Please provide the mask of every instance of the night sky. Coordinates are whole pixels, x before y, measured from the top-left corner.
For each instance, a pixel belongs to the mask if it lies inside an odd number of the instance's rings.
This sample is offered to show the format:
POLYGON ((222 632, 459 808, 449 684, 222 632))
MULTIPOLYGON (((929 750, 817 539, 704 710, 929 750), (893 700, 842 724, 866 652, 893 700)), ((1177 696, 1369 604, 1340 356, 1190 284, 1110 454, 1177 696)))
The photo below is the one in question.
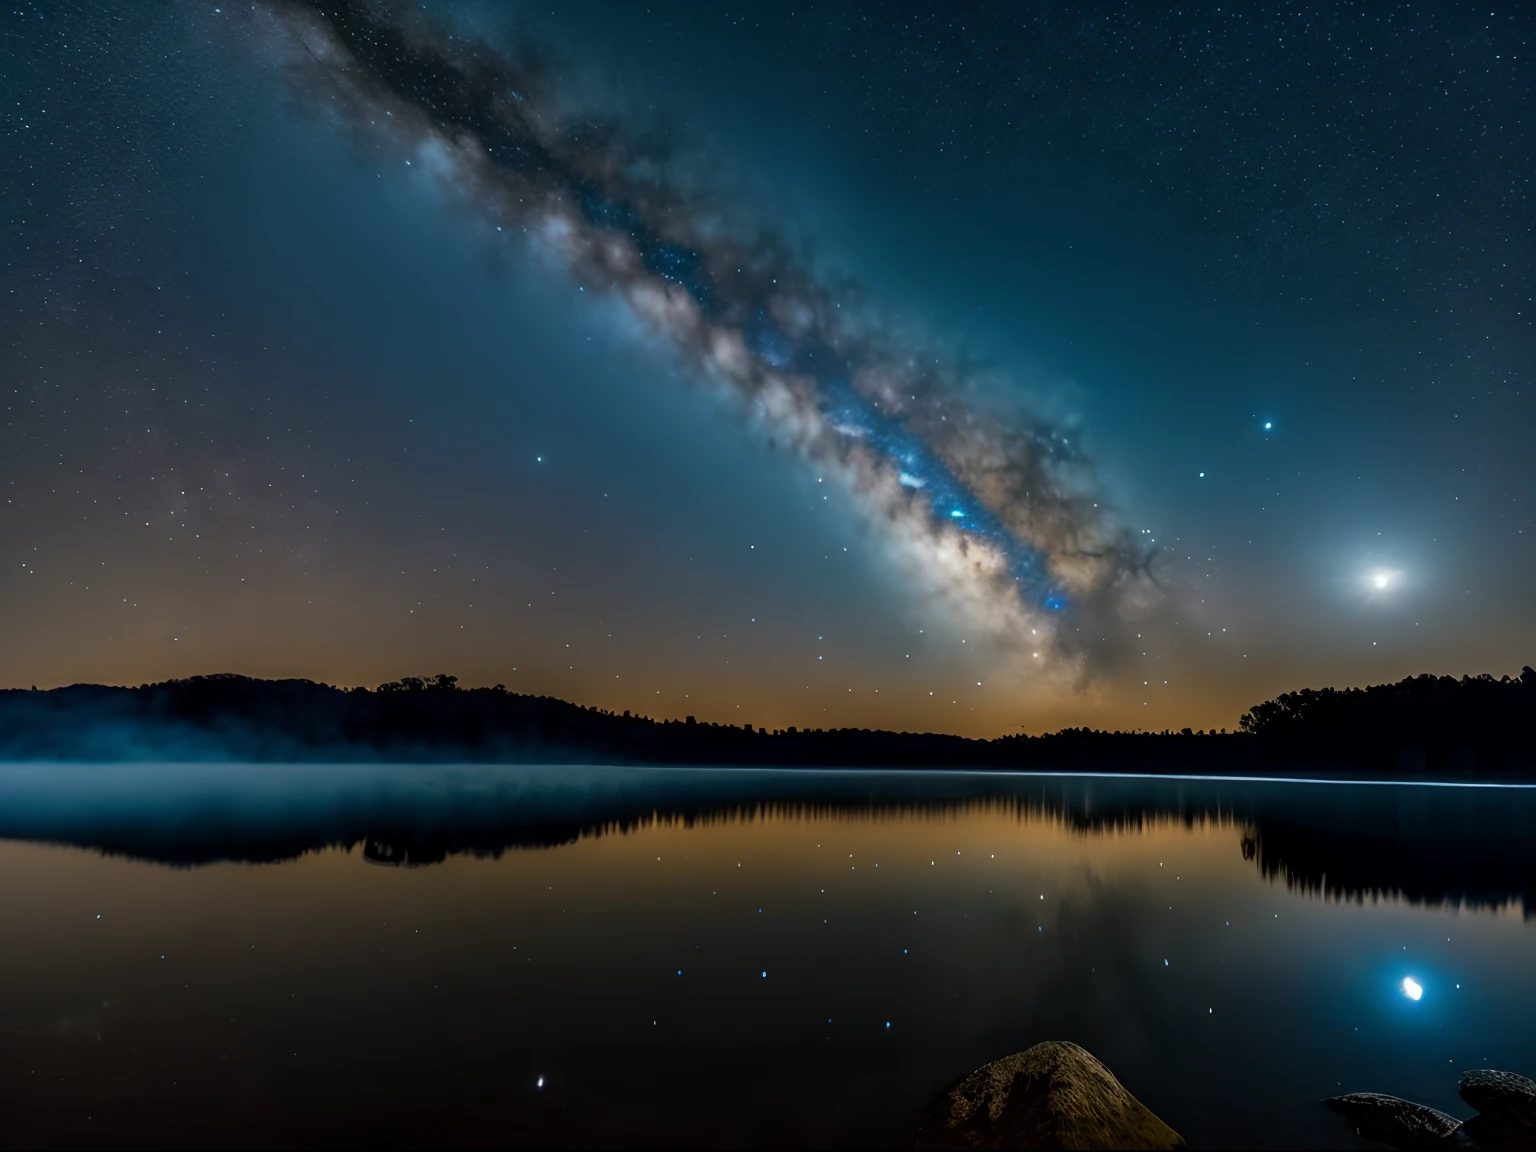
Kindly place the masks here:
POLYGON ((1374 683, 1420 672, 1516 674, 1536 651, 1531 62, 1536 10, 1527 5, 943 5, 450 4, 11 2, 0 15, 0 628, 0 684, 132 683, 221 671, 361 684, 436 672, 613 709, 769 726, 871 726, 978 734, 1093 727, 1231 727, 1249 704, 1302 685, 1374 683))

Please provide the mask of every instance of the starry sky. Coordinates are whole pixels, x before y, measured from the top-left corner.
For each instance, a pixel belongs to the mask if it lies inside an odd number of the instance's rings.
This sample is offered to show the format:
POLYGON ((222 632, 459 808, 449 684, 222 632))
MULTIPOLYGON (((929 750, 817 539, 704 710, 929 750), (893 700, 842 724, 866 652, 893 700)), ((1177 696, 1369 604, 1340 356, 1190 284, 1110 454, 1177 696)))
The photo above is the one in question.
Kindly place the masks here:
POLYGON ((0 15, 0 554, 0 684, 133 683, 220 670, 361 685, 435 671, 608 708, 757 725, 915 727, 984 736, 1064 727, 1232 727, 1247 705, 1301 685, 1373 683, 1418 672, 1518 674, 1536 635, 1532 361, 1531 42, 1536 13, 1519 4, 1382 6, 852 5, 523 4, 33 3, 12 0, 0 15))

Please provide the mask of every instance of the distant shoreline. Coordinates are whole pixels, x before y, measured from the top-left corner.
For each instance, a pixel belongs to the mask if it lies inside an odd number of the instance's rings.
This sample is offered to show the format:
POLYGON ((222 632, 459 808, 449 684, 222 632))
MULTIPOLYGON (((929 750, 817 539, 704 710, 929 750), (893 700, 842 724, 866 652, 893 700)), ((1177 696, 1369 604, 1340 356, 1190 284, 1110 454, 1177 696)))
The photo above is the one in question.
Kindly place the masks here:
MULTIPOLYGON (((1204 774, 1101 769, 977 767, 946 765, 898 767, 829 765, 707 764, 669 765, 646 763, 606 763, 589 765, 594 767, 681 768, 819 773, 930 773, 938 775, 973 775, 981 777, 1013 776, 1031 778, 1069 777, 1074 778, 1173 780, 1208 782, 1344 785, 1386 787, 1418 787, 1508 789, 1536 790, 1536 777, 1503 780, 1472 777, 1458 779, 1319 776, 1272 774, 1268 775, 1204 774)), ((499 761, 491 764, 515 765, 519 761, 499 761)), ((445 762, 425 762, 423 766, 434 766, 445 762)))
POLYGON ((896 775, 991 778, 1140 780, 1202 783, 1358 786, 1389 788, 1434 788, 1536 791, 1536 775, 1500 780, 1475 776, 1457 779, 1430 778, 1418 779, 1303 775, 1271 774, 1267 775, 1205 774, 1103 769, 1044 768, 1030 769, 944 765, 883 766, 879 765, 732 763, 678 763, 612 760, 484 759, 417 759, 375 758, 293 760, 191 759, 15 759, 0 757, 0 768, 97 765, 106 767, 142 763, 198 765, 205 766, 280 764, 288 766, 418 767, 423 769, 463 767, 504 768, 602 768, 642 770, 861 776, 896 775))
POLYGON ((1415 788, 1500 789, 1536 791, 1536 774, 1500 779, 1471 776, 1457 779, 1303 775, 1300 768, 1296 774, 1205 774, 1111 769, 994 767, 946 764, 883 765, 811 764, 674 762, 625 760, 512 758, 500 759, 418 759, 377 756, 302 760, 164 757, 127 759, 85 758, 13 758, 0 755, 0 768, 63 765, 92 765, 115 766, 148 762, 211 766, 277 764, 296 766, 378 766, 434 768, 464 767, 507 768, 521 767, 602 768, 671 771, 708 771, 822 775, 921 775, 988 778, 1012 777, 1036 779, 1071 778, 1249 784, 1322 785, 1415 788))
POLYGON ((1304 690, 1258 704, 1242 717, 1239 732, 1109 732, 1073 728, 1046 735, 973 739, 953 735, 860 729, 780 729, 656 719, 491 688, 460 689, 454 677, 410 678, 373 689, 339 688, 304 680, 263 680, 224 674, 126 688, 83 684, 49 690, 0 690, 0 760, 10 761, 491 762, 651 764, 778 768, 975 770, 1210 779, 1311 779, 1320 782, 1536 782, 1536 672, 1527 666, 1519 678, 1422 676, 1372 688, 1304 690))

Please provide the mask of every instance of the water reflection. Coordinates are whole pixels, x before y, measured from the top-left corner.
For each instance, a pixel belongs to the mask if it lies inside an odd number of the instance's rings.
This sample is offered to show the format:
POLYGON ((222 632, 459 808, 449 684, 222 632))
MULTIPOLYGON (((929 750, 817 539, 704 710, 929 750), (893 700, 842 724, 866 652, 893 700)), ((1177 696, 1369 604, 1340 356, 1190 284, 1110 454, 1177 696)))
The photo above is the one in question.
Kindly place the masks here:
POLYGON ((1002 815, 1022 823, 1054 823, 1088 836, 1165 824, 1221 824, 1264 878, 1313 897, 1357 901, 1399 898, 1417 904, 1494 908, 1513 903, 1530 916, 1536 861, 1523 842, 1536 814, 1536 789, 947 772, 828 772, 544 766, 124 764, 126 765, 0 765, 0 838, 48 841, 182 867, 224 861, 277 862, 323 848, 359 845, 367 862, 401 868, 439 864, 454 854, 496 857, 506 851, 568 844, 585 835, 621 834, 660 822, 688 827, 726 820, 878 820, 923 815, 1002 815))
POLYGON ((1195 780, 547 767, 8 765, 0 779, 0 1099, 10 1144, 910 1145, 917 1117, 935 1094, 980 1063, 1046 1038, 1073 1038, 1104 1059, 1140 1097, 1198 1145, 1329 1146, 1348 1136, 1318 1099, 1347 1090, 1391 1091, 1461 1114, 1453 1073, 1465 1065, 1536 1069, 1536 992, 1527 975, 1536 958, 1520 832, 1532 819, 1532 792, 1195 780))

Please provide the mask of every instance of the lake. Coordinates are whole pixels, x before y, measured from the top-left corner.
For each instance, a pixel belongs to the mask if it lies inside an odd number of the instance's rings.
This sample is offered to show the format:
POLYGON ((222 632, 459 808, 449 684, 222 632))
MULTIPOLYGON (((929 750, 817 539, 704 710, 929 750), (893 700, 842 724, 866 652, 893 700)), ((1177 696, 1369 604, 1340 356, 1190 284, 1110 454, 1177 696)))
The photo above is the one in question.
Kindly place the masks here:
POLYGON ((1347 1090, 1387 1091, 1468 1116, 1454 1089, 1461 1068, 1489 1066, 1536 1074, 1536 935, 1530 918, 1536 789, 926 772, 829 772, 549 766, 0 765, 0 1140, 9 1145, 606 1144, 610 1145, 910 1145, 918 1117, 942 1090, 980 1064, 1048 1038, 1080 1042, 1195 1146, 1348 1146, 1350 1132, 1318 1099, 1347 1090))

